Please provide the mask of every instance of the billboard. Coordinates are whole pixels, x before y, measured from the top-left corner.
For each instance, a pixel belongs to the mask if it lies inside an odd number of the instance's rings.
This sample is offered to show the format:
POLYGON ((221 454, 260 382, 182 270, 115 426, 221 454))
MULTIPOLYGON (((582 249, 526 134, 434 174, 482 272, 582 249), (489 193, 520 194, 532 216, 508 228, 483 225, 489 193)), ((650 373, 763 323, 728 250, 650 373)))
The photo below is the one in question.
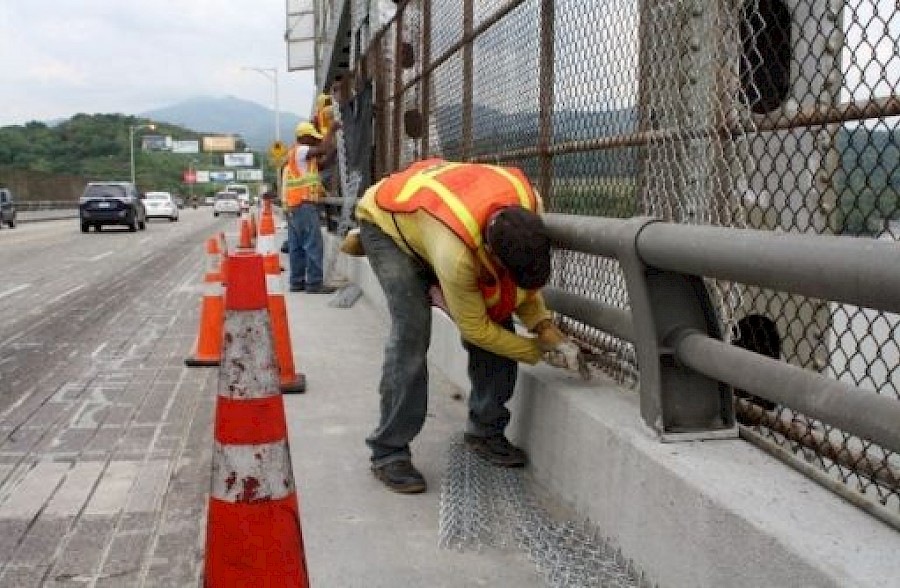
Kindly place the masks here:
POLYGON ((199 153, 199 141, 195 140, 172 140, 171 152, 175 153, 199 153))
POLYGON ((195 173, 195 178, 196 183, 210 183, 210 172, 206 171, 196 170, 195 173))
POLYGON ((172 143, 171 136, 153 135, 144 135, 142 138, 142 149, 145 151, 166 151, 171 149, 172 143))
POLYGON ((230 152, 235 150, 235 138, 232 136, 204 136, 202 139, 202 145, 203 151, 210 152, 210 151, 217 152, 230 152))
POLYGON ((236 171, 236 179, 239 181, 262 181, 263 177, 262 169, 240 169, 236 171))
POLYGON ((223 155, 224 159, 224 165, 227 167, 252 167, 254 164, 254 154, 251 152, 246 152, 242 153, 226 153, 223 155))
POLYGON ((234 171, 209 171, 209 177, 210 181, 215 182, 224 182, 233 181, 235 176, 234 171))

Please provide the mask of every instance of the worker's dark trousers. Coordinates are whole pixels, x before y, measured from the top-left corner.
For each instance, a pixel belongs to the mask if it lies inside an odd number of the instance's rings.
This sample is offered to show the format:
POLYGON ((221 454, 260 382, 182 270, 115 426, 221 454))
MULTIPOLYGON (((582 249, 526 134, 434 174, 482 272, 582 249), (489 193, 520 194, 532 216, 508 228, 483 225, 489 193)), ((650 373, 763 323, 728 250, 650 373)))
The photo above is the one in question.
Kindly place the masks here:
MULTIPOLYGON (((409 443, 420 431, 426 418, 428 381, 426 357, 431 334, 431 306, 428 291, 431 284, 430 272, 418 261, 402 251, 392 238, 371 223, 361 222, 361 240, 372 267, 384 291, 391 318, 391 328, 385 351, 380 387, 380 421, 366 441, 372 451, 372 461, 375 466, 410 457, 409 443)), ((468 372, 473 385, 469 400, 469 417, 466 432, 474 435, 490 436, 502 434, 509 421, 510 414, 505 405, 512 395, 517 375, 517 363, 470 344, 463 343, 469 354, 468 372)), ((503 325, 512 331, 512 320, 503 325)))

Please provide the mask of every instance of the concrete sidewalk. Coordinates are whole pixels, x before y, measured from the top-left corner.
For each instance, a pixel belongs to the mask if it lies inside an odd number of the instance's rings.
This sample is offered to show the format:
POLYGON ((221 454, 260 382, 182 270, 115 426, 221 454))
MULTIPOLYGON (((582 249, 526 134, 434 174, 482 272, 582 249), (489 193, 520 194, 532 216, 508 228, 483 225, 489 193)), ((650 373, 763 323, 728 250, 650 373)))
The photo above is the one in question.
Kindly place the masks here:
POLYGON ((461 435, 467 412, 463 392, 432 369, 428 422, 412 446, 415 462, 428 480, 428 492, 418 495, 400 495, 389 491, 371 475, 365 437, 377 424, 379 396, 377 390, 387 329, 386 318, 365 297, 346 310, 327 305, 333 296, 293 293, 286 296, 297 369, 307 376, 308 393, 285 397, 294 473, 300 495, 302 524, 311 585, 323 587, 399 587, 544 586, 533 564, 520 551, 483 550, 479 552, 461 552, 438 547, 439 501, 447 448, 461 435))

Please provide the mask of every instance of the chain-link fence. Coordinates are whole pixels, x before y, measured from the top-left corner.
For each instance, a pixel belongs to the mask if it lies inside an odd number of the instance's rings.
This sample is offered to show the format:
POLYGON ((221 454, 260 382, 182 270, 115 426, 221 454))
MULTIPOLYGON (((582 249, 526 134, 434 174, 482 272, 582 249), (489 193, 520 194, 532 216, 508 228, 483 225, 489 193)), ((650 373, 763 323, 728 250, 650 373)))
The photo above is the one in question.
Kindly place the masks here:
MULTIPOLYGON (((376 85, 375 170, 378 178, 425 155, 520 166, 540 191, 549 212, 622 217, 645 214, 676 222, 900 240, 900 9, 894 0, 427 0, 409 0, 375 39, 359 64, 376 85)), ((733 283, 709 281, 724 336, 734 344, 900 399, 900 316, 733 283)), ((900 510, 900 456, 779 405, 738 392, 738 410, 745 434, 783 448, 897 514, 900 510)), ((615 306, 628 309, 627 291, 616 262, 567 252, 558 254, 552 285, 615 306)), ((631 344, 567 319, 564 325, 623 382, 636 382, 640 375, 631 344)))

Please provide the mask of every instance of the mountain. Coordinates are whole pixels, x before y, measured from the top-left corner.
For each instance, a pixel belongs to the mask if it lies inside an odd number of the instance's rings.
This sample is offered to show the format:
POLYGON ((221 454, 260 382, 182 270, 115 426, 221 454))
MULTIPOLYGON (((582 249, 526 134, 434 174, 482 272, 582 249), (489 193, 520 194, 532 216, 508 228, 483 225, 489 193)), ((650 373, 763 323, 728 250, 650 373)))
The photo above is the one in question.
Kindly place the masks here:
MULTIPOLYGON (((200 132, 239 134, 252 149, 262 150, 267 149, 274 139, 274 130, 275 114, 273 110, 253 102, 228 96, 221 98, 199 97, 183 101, 170 106, 144 112, 138 115, 140 117, 181 126, 200 132)), ((290 143, 295 127, 302 118, 291 112, 279 111, 279 121, 281 141, 290 143)))

